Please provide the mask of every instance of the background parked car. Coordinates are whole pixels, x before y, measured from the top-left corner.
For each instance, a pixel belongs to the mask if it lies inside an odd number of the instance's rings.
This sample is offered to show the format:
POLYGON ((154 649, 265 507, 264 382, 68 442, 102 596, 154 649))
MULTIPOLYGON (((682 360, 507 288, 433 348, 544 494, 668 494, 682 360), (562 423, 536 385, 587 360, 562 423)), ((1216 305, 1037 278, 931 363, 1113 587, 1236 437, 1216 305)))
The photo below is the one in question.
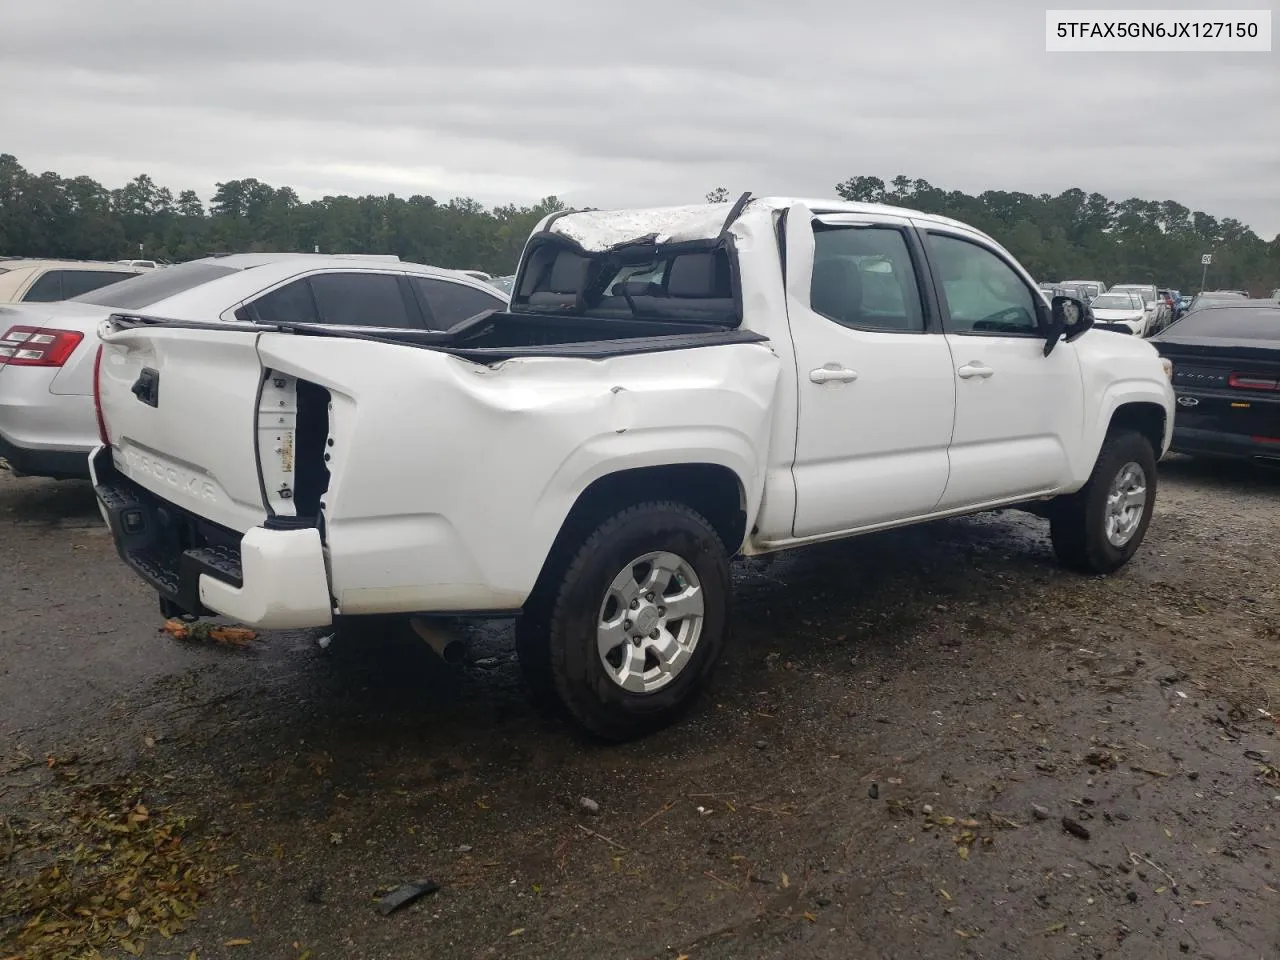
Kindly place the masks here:
POLYGON ((0 303, 37 302, 54 302, 70 298, 135 276, 144 269, 131 263, 116 263, 31 259, 0 260, 0 303))
POLYGON ((1238 298, 1233 302, 1222 302, 1193 311, 1173 327, 1150 340, 1160 354, 1172 363, 1177 406, 1172 450, 1183 453, 1221 457, 1280 459, 1280 305, 1266 301, 1238 298))
POLYGON ((508 299, 491 285, 460 272, 401 262, 393 257, 367 258, 298 254, 259 253, 207 258, 160 269, 149 269, 129 279, 58 304, 0 307, 0 412, 0 464, 19 474, 63 478, 88 477, 87 453, 99 440, 93 401, 93 371, 99 323, 112 313, 153 313, 178 320, 311 323, 345 327, 443 330, 487 309, 505 309, 508 299))
POLYGON ((1090 304, 1096 323, 1100 326, 1105 325, 1114 328, 1122 328, 1136 336, 1143 336, 1147 334, 1148 314, 1145 304, 1140 295, 1134 291, 1114 290, 1101 295, 1090 304))
POLYGON ((1077 288, 1083 291, 1088 301, 1091 301, 1098 296, 1107 292, 1108 288, 1104 282, 1097 280, 1063 280, 1060 285, 1066 287, 1072 287, 1077 288))
POLYGON ((1172 320, 1172 314, 1167 304, 1160 296, 1157 287, 1153 284, 1119 284, 1112 287, 1109 292, 1126 291, 1138 293, 1143 299, 1147 316, 1146 331, 1144 335, 1149 336, 1166 327, 1172 320))
POLYGON ((1202 291, 1193 298, 1187 312, 1192 312, 1211 305, 1237 303, 1248 299, 1247 295, 1237 291, 1202 291))

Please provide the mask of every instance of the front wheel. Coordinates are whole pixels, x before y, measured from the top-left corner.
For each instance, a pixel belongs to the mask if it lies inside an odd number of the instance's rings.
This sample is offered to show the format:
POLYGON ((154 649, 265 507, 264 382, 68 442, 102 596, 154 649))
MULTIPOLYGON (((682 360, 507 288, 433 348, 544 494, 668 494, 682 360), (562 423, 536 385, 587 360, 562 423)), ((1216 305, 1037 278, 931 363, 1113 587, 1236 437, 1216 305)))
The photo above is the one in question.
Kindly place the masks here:
POLYGON ((716 664, 726 639, 730 585, 727 552, 718 534, 702 516, 678 502, 653 502, 626 509, 603 522, 585 542, 565 571, 550 614, 547 635, 550 672, 562 704, 583 727, 601 738, 618 741, 634 738, 668 725, 687 709, 716 664))
POLYGON ((1109 435, 1103 445, 1089 481, 1081 490, 1054 503, 1051 515, 1051 538, 1058 558, 1065 566, 1083 573, 1104 574, 1113 572, 1127 563, 1142 543, 1153 512, 1157 487, 1156 457, 1150 442, 1138 433, 1125 430, 1109 435))

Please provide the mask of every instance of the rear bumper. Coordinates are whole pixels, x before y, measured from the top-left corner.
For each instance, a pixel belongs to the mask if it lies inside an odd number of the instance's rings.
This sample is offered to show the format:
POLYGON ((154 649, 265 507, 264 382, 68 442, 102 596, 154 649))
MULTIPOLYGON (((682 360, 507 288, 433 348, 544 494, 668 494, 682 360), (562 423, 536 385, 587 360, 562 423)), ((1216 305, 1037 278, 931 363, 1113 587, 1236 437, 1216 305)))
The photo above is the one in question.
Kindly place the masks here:
POLYGON ((0 469, 7 469, 18 476, 47 477, 55 479, 84 479, 89 477, 88 460, 88 451, 84 449, 69 450, 29 448, 14 442, 0 432, 0 469))
POLYGON ((13 367, 0 367, 0 456, 14 472, 23 475, 52 477, 58 479, 83 479, 89 476, 87 457, 97 441, 97 426, 92 397, 51 393, 51 385, 56 369, 13 367))
POLYGON ((1182 428, 1175 425, 1171 448, 1173 452, 1192 455, 1245 459, 1265 459, 1280 460, 1280 443, 1261 442, 1243 435, 1211 430, 1182 428))
POLYGON ((99 446, 89 459, 96 497, 121 558, 170 605, 193 615, 219 614, 259 628, 290 629, 330 625, 333 615, 323 549, 318 529, 272 530, 257 526, 242 535, 199 518, 149 492, 116 472, 109 447, 99 446))

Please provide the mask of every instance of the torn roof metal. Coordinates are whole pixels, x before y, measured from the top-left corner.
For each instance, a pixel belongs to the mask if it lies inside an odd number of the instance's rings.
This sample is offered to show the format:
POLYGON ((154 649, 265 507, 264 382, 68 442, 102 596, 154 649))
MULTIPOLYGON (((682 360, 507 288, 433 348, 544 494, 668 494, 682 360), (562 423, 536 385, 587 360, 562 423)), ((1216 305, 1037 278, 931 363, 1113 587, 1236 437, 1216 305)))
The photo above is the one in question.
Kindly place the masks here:
MULTIPOLYGON (((538 228, 564 237, 590 252, 602 252, 618 246, 649 239, 659 244, 714 239, 718 237, 734 205, 734 201, 636 209, 576 211, 549 216, 538 228)), ((882 204, 835 200, 774 197, 752 198, 741 215, 745 217, 753 213, 786 209, 797 204, 804 204, 815 212, 897 216, 961 227, 970 232, 976 232, 973 228, 952 219, 909 209, 882 204)))

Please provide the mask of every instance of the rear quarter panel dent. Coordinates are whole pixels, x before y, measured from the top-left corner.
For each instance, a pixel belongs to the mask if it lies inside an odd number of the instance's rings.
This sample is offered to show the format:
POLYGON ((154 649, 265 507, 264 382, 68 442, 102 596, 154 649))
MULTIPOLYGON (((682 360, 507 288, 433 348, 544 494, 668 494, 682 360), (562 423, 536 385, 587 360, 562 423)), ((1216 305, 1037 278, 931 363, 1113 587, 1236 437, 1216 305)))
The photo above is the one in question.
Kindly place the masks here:
MULTIPOLYGON (((780 362, 768 345, 744 344, 605 359, 519 358, 488 368, 431 350, 265 333, 259 348, 265 365, 326 386, 333 393, 331 481, 325 498, 335 593, 419 586, 424 594, 437 593, 442 550, 453 552, 468 587, 467 607, 477 608, 476 576, 499 607, 531 591, 550 546, 579 494, 594 480, 621 469, 680 463, 713 463, 732 469, 742 482, 750 517, 760 502, 780 362), (378 562, 344 563, 344 540, 362 541, 356 530, 372 531, 401 516, 436 516, 435 536, 401 547, 395 572, 378 562)), ((448 609, 448 599, 436 596, 435 609, 448 609)))

